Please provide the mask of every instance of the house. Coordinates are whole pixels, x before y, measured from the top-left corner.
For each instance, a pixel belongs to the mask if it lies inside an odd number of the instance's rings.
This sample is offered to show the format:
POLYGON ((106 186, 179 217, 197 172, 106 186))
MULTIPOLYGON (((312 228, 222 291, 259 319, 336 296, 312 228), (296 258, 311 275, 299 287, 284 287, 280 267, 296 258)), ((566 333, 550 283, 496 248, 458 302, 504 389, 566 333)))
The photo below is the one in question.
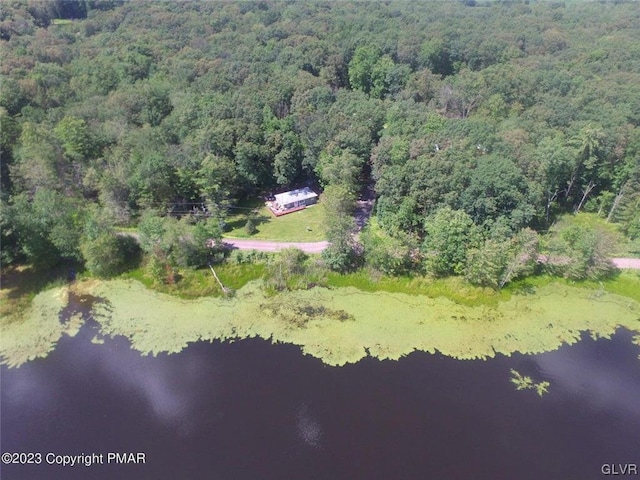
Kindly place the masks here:
POLYGON ((281 193, 274 196, 275 200, 271 203, 270 208, 274 214, 279 215, 302 209, 309 205, 315 204, 319 196, 308 187, 303 188, 281 193))

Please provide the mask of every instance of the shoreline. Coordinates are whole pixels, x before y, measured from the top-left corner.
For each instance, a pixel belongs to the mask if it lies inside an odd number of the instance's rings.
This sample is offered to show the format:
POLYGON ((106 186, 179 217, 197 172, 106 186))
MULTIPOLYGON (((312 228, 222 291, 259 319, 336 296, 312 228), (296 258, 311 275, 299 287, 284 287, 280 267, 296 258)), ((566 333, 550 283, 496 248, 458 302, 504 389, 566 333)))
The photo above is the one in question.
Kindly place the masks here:
POLYGON ((487 359, 497 354, 532 353, 554 350, 566 343, 576 343, 584 332, 596 337, 608 337, 622 326, 635 334, 634 343, 640 344, 640 302, 602 289, 571 286, 559 281, 533 286, 527 291, 511 292, 491 304, 463 305, 443 296, 431 297, 426 295, 383 291, 367 292, 352 286, 327 288, 321 287, 267 296, 258 281, 251 281, 232 298, 202 298, 186 300, 148 289, 136 280, 90 280, 48 290, 36 295, 28 312, 19 320, 4 326, 1 353, 3 364, 14 367, 49 354, 63 335, 74 335, 89 317, 97 320, 101 336, 124 335, 131 343, 131 347, 143 354, 178 353, 190 343, 201 340, 235 340, 258 337, 274 342, 298 345, 304 353, 318 358, 328 365, 338 366, 356 362, 368 356, 384 359, 398 359, 415 350, 440 353, 457 359, 487 359), (59 322, 60 313, 65 309, 72 312, 72 322, 59 322), (81 313, 79 305, 89 308, 90 315, 81 313), (77 304, 68 309, 72 296, 77 304))

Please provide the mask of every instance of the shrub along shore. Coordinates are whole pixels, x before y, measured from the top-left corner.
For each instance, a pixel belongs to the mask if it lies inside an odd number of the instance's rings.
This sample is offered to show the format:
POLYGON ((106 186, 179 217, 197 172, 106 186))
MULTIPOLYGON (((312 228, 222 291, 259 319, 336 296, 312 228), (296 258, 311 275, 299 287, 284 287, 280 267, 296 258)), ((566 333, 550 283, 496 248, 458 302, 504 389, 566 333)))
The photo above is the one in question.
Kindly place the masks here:
MULTIPOLYGON (((584 331, 594 337, 609 336, 621 327, 637 333, 634 341, 640 342, 640 277, 634 273, 625 273, 604 282, 574 282, 545 276, 519 281, 500 291, 469 285, 462 278, 431 279, 420 277, 389 277, 362 271, 346 275, 331 273, 314 279, 325 286, 305 285, 301 278, 281 279, 288 287, 279 291, 273 281, 251 279, 265 272, 247 264, 219 270, 221 282, 234 286, 234 295, 200 296, 166 286, 158 290, 134 279, 137 275, 113 280, 82 279, 69 285, 58 285, 36 294, 22 313, 3 317, 2 362, 10 366, 17 366, 51 352, 61 336, 75 334, 87 318, 79 314, 64 323, 58 318, 71 296, 91 303, 91 315, 98 323, 97 337, 123 335, 129 339, 133 348, 144 354, 177 353, 192 342, 200 340, 230 340, 255 337, 299 345, 304 353, 317 357, 329 365, 352 363, 368 355, 383 359, 397 359, 415 350, 438 352, 460 359, 492 358, 496 353, 536 353, 556 349, 564 343, 575 343, 584 331)), ((200 271, 189 284, 209 285, 213 292, 216 282, 200 271)))

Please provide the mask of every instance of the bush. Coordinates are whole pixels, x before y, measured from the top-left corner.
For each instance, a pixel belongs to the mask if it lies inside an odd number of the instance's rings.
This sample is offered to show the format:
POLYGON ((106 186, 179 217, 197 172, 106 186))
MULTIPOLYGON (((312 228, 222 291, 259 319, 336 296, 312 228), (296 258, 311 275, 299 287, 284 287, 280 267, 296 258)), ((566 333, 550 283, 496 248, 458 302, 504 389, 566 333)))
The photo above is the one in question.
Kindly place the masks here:
POLYGON ((533 230, 524 229, 512 238, 501 241, 491 238, 486 240, 481 247, 470 249, 467 254, 466 262, 465 277, 472 284, 500 289, 513 280, 533 273, 537 263, 538 253, 538 235, 533 230))
POLYGON ((268 266, 265 280, 267 288, 277 291, 289 290, 306 289, 317 285, 326 283, 326 269, 322 263, 308 256, 300 250, 295 248, 289 248, 281 251, 268 266))
POLYGON ((228 260, 231 262, 239 265, 244 264, 251 264, 264 263, 273 255, 265 252, 254 250, 242 251, 244 250, 232 250, 228 260))
POLYGON ((371 219, 369 223, 362 232, 360 238, 363 244, 364 258, 367 265, 388 275, 402 275, 413 269, 415 262, 413 252, 416 250, 412 248, 411 239, 404 235, 404 238, 399 238, 403 232, 398 232, 397 236, 392 236, 383 230, 377 223, 375 219, 371 219))
POLYGON ((136 268, 140 260, 141 251, 136 241, 132 237, 126 236, 119 236, 112 232, 106 232, 101 234, 94 239, 88 239, 83 242, 81 249, 85 262, 86 268, 94 275, 100 277, 107 278, 115 276, 129 269, 136 268))
POLYGON ((244 229, 245 233, 248 235, 254 235, 257 231, 257 229, 254 223, 251 218, 249 218, 246 223, 244 229))
POLYGON ((616 270, 610 259, 613 246, 613 241, 609 235, 584 226, 571 226, 560 232, 550 242, 551 255, 547 264, 547 268, 551 273, 575 280, 594 280, 604 278, 612 274, 616 270))
POLYGON ((171 284, 175 283, 177 276, 177 271, 176 267, 160 248, 156 248, 149 254, 146 266, 146 272, 155 282, 160 283, 171 284))
POLYGON ((326 266, 331 270, 342 273, 353 271, 362 265, 362 261, 361 246, 353 242, 334 242, 322 252, 322 258, 326 266))
POLYGON ((468 249, 478 247, 480 243, 480 232, 470 216, 465 212, 444 207, 428 217, 425 223, 426 237, 422 247, 425 258, 425 267, 428 273, 438 276, 463 273, 468 249))

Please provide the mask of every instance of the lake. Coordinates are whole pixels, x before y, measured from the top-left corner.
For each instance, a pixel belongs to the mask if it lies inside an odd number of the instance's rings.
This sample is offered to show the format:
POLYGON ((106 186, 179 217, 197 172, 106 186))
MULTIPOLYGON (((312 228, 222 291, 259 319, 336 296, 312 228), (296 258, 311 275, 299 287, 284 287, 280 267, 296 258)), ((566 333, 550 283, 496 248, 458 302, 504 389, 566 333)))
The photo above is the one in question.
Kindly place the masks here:
POLYGON ((367 359, 341 367, 329 367, 316 358, 303 355, 298 347, 255 339, 232 342, 195 342, 177 355, 141 356, 124 337, 105 338, 104 344, 92 343, 99 325, 88 320, 75 337, 63 336, 52 354, 15 368, 2 367, 1 443, 3 452, 37 452, 56 455, 103 454, 105 464, 70 466, 46 465, 2 465, 2 480, 181 479, 480 479, 557 480, 602 478, 602 464, 640 463, 640 362, 629 332, 621 329, 610 340, 585 337, 578 343, 546 354, 501 356, 487 360, 457 360, 437 354, 415 352, 397 361, 367 359), (518 391, 509 380, 511 368, 538 381, 550 381, 549 392, 541 397, 533 390, 518 391), (145 453, 145 464, 107 464, 107 453, 145 453))

